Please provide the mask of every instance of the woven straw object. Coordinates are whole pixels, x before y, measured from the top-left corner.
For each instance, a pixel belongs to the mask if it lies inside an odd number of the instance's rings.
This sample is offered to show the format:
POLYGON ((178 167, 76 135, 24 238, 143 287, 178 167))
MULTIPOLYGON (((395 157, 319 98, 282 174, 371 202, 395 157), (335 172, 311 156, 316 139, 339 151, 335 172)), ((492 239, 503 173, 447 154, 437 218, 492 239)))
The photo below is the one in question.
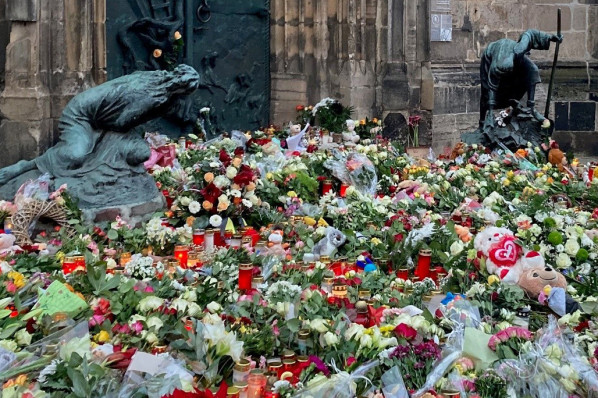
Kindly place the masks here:
POLYGON ((33 244, 29 231, 30 227, 34 222, 43 217, 55 221, 58 225, 67 230, 67 236, 72 237, 76 231, 68 222, 67 214, 65 208, 54 201, 49 201, 29 200, 12 216, 13 224, 13 233, 16 238, 16 244, 21 245, 29 245, 33 244))

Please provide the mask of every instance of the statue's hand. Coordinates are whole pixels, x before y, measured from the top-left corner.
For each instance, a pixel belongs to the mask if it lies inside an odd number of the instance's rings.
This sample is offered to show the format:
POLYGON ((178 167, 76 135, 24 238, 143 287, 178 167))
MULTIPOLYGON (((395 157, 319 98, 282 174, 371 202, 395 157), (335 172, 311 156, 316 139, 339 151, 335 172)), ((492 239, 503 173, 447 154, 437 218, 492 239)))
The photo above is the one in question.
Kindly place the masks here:
POLYGON ((553 35, 551 38, 551 41, 555 42, 562 43, 563 39, 563 35, 561 34, 557 35, 553 35))

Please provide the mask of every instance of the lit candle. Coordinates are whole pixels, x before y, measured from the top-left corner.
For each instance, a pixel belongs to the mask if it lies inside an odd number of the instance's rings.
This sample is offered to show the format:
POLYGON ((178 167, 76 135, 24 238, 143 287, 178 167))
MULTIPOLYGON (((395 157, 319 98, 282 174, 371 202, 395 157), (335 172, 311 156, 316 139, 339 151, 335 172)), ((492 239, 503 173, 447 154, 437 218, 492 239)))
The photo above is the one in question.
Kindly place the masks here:
POLYGON ((191 269, 193 269, 197 267, 198 265, 198 253, 194 251, 190 251, 188 255, 187 263, 187 267, 191 269))
POLYGON ((180 245, 176 245, 174 251, 174 256, 178 262, 182 269, 183 268, 187 268, 188 262, 189 248, 188 246, 180 245))
POLYGON ((132 256, 130 252, 125 252, 121 254, 119 262, 120 266, 123 267, 129 262, 131 261, 131 258, 132 256))
POLYGON ((71 256, 67 256, 63 258, 62 266, 63 272, 66 276, 67 275, 71 273, 75 270, 76 266, 76 264, 75 257, 71 256))
POLYGON ((267 382, 267 377, 263 374, 250 374, 247 381, 248 385, 247 398, 262 398, 264 393, 267 382))
POLYGON ((340 189, 340 196, 344 198, 345 196, 346 198, 346 194, 347 188, 350 186, 347 184, 342 183, 340 189))
POLYGON ((207 232, 203 229, 195 229, 193 235, 193 244, 196 246, 202 246, 204 245, 205 237, 205 232, 207 232))
POLYGON ((430 273, 431 258, 432 252, 428 249, 421 249, 419 253, 417 266, 414 273, 416 277, 418 277, 421 282, 424 278, 429 277, 430 273))
POLYGON ((252 285, 253 264, 249 263, 250 264, 239 264, 239 275, 238 286, 240 290, 246 290, 251 289, 252 285))
POLYGON ((322 195, 325 195, 331 191, 332 191, 333 184, 332 180, 325 180, 323 183, 322 191, 322 195))
POLYGON ((82 255, 76 255, 78 256, 74 256, 75 267, 74 271, 85 271, 86 269, 86 264, 85 257, 82 255))
POLYGON ((7 217, 4 222, 4 233, 7 234, 11 234, 13 229, 14 229, 14 225, 11 217, 7 217))

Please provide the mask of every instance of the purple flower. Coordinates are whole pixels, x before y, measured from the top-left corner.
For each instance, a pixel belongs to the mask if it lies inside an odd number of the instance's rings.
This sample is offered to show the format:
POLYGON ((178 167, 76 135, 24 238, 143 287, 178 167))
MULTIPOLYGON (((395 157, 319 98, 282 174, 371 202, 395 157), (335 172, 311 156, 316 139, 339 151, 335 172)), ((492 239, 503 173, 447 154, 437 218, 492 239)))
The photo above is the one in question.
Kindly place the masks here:
POLYGON ((315 356, 311 355, 313 356, 309 356, 310 362, 314 364, 315 364, 316 368, 323 373, 326 377, 330 377, 330 372, 326 365, 319 357, 315 356))

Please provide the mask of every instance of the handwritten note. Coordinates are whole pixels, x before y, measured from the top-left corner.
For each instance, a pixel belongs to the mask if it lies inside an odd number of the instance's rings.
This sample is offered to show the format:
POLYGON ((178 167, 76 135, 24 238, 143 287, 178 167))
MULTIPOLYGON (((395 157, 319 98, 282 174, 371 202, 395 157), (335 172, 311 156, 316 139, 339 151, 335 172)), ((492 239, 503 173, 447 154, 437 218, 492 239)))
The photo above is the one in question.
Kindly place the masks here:
POLYGON ((88 307, 87 303, 77 295, 68 290, 68 289, 65 285, 58 281, 54 281, 39 298, 39 308, 43 309, 43 314, 52 315, 56 313, 63 312, 73 317, 80 313, 88 307))

